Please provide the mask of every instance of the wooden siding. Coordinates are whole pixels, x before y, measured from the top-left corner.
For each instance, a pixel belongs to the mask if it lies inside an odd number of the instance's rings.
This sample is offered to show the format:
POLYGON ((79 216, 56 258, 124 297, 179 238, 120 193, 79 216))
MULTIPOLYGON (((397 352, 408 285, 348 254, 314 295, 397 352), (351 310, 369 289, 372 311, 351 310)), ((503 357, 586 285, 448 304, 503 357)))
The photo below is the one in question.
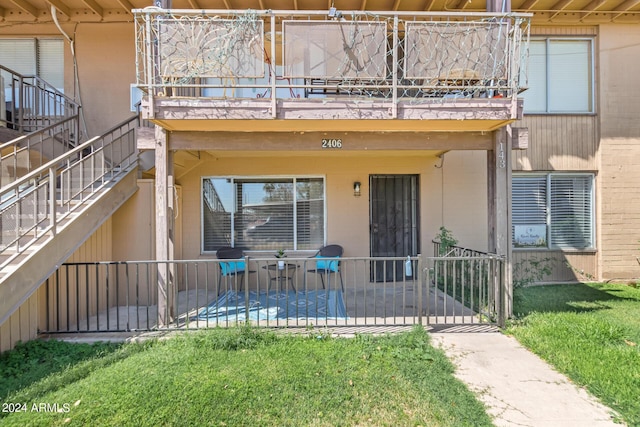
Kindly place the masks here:
POLYGON ((640 266, 636 260, 640 252, 640 140, 622 139, 603 140, 601 145, 602 167, 600 175, 601 189, 601 196, 600 247, 602 254, 602 274, 605 279, 623 278, 627 279, 640 277, 640 266))
POLYGON ((536 275, 531 273, 526 274, 520 273, 525 270, 532 267, 531 262, 540 262, 540 268, 546 266, 551 268, 553 272, 549 275, 541 278, 540 283, 579 282, 597 279, 598 275, 597 266, 597 252, 573 252, 551 251, 526 251, 514 250, 512 263, 514 271, 514 282, 528 278, 532 278, 536 275))
POLYGON ((593 171, 597 170, 597 117, 593 115, 526 115, 523 119, 517 123, 516 127, 527 127, 529 131, 529 147, 525 150, 514 150, 513 155, 512 166, 514 171, 593 171))
MULTIPOLYGON (((0 326, 0 353, 13 348, 18 341, 25 342, 36 338, 39 331, 47 328, 46 308, 47 301, 46 284, 42 285, 11 317, 0 326)), ((109 219, 99 227, 93 235, 79 247, 69 259, 69 261, 84 261, 111 258, 111 220, 109 219)))

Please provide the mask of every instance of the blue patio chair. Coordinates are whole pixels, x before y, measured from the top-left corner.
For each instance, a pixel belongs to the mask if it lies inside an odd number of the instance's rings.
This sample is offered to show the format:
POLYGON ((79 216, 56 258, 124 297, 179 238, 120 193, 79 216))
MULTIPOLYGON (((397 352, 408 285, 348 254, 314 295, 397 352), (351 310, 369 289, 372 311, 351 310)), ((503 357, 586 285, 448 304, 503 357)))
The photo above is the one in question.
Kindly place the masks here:
MULTIPOLYGON (((238 289, 239 291, 243 281, 241 280, 246 271, 246 267, 244 259, 244 252, 240 249, 229 247, 222 247, 215 252, 218 259, 230 260, 219 263, 219 283, 222 283, 223 279, 225 280, 227 290, 232 290, 234 281, 240 283, 238 289)), ((218 293, 220 293, 221 286, 218 293)))
POLYGON ((341 258, 343 254, 343 247, 336 244, 332 244, 320 248, 317 253, 310 258, 319 258, 315 263, 315 268, 309 269, 306 271, 309 273, 314 273, 320 275, 323 288, 325 288, 325 275, 330 286, 331 274, 336 274, 339 276, 342 290, 344 293, 344 284, 341 272, 339 258, 341 258))

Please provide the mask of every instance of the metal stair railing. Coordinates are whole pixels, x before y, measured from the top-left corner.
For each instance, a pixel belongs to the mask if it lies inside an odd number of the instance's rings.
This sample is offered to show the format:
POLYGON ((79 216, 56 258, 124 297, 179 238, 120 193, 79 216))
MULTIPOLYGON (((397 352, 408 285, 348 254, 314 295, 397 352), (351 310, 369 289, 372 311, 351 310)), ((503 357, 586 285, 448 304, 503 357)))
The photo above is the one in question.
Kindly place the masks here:
POLYGON ((133 116, 103 134, 76 147, 9 184, 0 188, 0 255, 4 258, 0 262, 0 269, 4 268, 48 234, 52 239, 66 220, 81 210, 84 202, 96 197, 103 189, 116 182, 137 164, 136 131, 139 117, 133 116))
POLYGON ((38 168, 47 162, 78 146, 80 133, 79 126, 79 116, 75 115, 45 128, 20 137, 0 145, 0 188, 8 184, 38 168))
POLYGON ((29 133, 39 130, 80 113, 80 106, 73 100, 39 77, 34 75, 24 75, 0 65, 0 75, 4 81, 5 99, 7 99, 5 107, 6 117, 0 116, 0 124, 23 133, 29 133))

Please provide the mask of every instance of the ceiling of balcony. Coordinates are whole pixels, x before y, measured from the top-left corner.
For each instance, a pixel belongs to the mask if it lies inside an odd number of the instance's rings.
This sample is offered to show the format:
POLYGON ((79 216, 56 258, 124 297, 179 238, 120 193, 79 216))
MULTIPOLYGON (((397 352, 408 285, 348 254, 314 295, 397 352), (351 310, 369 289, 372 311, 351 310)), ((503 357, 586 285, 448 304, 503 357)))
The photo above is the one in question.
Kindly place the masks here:
MULTIPOLYGON (((156 1, 148 0, 0 0, 0 22, 39 21, 51 21, 51 6, 56 7, 59 20, 70 20, 78 22, 102 22, 125 21, 132 19, 131 10, 151 6, 155 3, 168 4, 175 9, 248 9, 261 10, 265 9, 282 10, 328 10, 331 5, 342 11, 359 10, 380 11, 486 11, 487 0, 160 0, 156 1)), ((530 12, 534 14, 533 22, 544 23, 561 23, 584 24, 603 22, 640 22, 640 0, 511 0, 511 9, 515 12, 530 12)))

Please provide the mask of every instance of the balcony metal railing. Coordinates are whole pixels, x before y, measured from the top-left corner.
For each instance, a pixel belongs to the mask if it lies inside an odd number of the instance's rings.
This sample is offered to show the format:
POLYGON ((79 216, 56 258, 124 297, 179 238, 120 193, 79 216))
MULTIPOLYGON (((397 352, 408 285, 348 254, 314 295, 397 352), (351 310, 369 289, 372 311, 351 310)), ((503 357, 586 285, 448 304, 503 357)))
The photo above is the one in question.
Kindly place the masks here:
POLYGON ((48 235, 53 238, 66 219, 81 209, 83 202, 92 198, 112 182, 116 180, 132 166, 137 163, 137 154, 135 134, 138 118, 134 116, 111 129, 101 136, 91 139, 43 165, 0 189, 0 254, 3 258, 0 262, 0 269, 8 265, 40 239, 48 235))
POLYGON ((179 10, 151 8, 134 10, 137 44, 137 85, 151 96, 272 100, 274 118, 278 100, 316 99, 321 101, 331 97, 389 101, 391 119, 396 117, 393 106, 403 101, 415 104, 439 102, 449 99, 514 98, 525 86, 530 18, 529 14, 394 12, 285 11, 179 10))
POLYGON ((405 258, 345 257, 337 264, 335 259, 323 259, 330 270, 318 275, 318 258, 286 258, 281 269, 275 258, 260 258, 246 257, 237 261, 210 259, 175 261, 143 261, 76 263, 65 264, 47 281, 47 325, 43 329, 48 333, 71 332, 144 331, 166 329, 192 329, 234 325, 247 322, 260 326, 277 327, 324 327, 395 326, 418 324, 468 323, 497 323, 500 316, 494 296, 502 286, 501 260, 494 256, 464 257, 465 270, 456 270, 460 265, 461 258, 419 257, 405 258), (165 292, 168 298, 165 313, 158 313, 158 270, 170 270, 170 281, 165 292), (235 262, 241 263, 245 274, 223 274, 220 266, 235 262), (455 298, 443 292, 455 284, 462 290, 464 298, 455 298), (445 273, 452 270, 463 271, 455 277, 445 273), (159 324, 159 318, 172 319, 168 324, 159 324))
MULTIPOLYGON (((28 133, 37 131, 79 114, 80 106, 57 89, 37 76, 23 75, 0 65, 0 103, 0 126, 8 127, 23 133, 28 133)), ((78 133, 76 140, 80 142, 81 138, 78 133)))

